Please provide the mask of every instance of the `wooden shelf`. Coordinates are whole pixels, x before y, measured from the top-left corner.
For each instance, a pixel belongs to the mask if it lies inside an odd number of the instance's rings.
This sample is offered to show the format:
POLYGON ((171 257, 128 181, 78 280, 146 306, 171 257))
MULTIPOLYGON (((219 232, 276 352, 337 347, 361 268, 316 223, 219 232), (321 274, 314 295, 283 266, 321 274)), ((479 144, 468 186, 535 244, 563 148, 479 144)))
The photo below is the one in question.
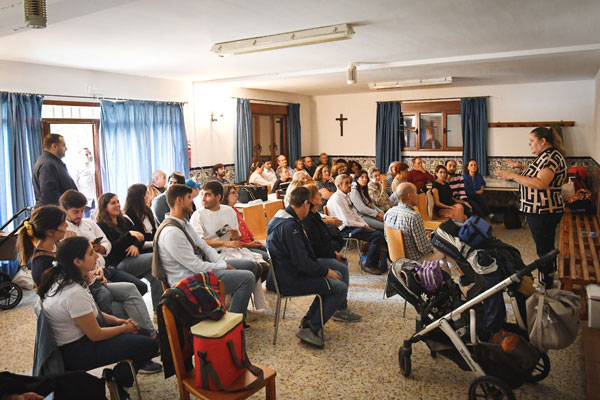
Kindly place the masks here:
POLYGON ((565 127, 571 127, 575 125, 575 121, 540 121, 536 122, 492 122, 487 125, 491 128, 496 127, 500 128, 515 127, 537 127, 541 126, 548 127, 552 125, 559 125, 565 127))

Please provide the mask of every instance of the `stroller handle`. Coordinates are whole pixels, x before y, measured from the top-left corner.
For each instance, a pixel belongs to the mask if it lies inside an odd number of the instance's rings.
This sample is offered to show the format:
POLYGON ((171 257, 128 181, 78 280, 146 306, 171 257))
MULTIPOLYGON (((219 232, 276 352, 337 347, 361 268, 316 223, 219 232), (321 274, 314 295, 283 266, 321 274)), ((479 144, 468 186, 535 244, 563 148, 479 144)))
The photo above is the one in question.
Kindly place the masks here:
POLYGON ((516 274, 520 281, 523 276, 528 274, 539 267, 556 259, 556 258, 560 252, 558 249, 554 249, 549 252, 527 266, 516 274))

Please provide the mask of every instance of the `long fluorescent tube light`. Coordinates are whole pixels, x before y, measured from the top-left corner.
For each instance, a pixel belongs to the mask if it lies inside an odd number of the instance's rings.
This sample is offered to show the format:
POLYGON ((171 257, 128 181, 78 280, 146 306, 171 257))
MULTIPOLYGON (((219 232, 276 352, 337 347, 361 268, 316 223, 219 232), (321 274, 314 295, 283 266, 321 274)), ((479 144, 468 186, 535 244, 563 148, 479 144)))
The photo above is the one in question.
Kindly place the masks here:
POLYGON ((352 27, 348 24, 333 25, 278 34, 238 40, 226 42, 217 43, 212 46, 211 51, 221 56, 226 55, 244 54, 263 51, 307 45, 347 39, 351 39, 354 33, 352 27))
POLYGON ((398 88, 414 87, 421 86, 436 85, 451 84, 453 81, 452 77, 442 77, 444 78, 421 79, 390 82, 369 83, 369 88, 373 90, 391 89, 398 88))

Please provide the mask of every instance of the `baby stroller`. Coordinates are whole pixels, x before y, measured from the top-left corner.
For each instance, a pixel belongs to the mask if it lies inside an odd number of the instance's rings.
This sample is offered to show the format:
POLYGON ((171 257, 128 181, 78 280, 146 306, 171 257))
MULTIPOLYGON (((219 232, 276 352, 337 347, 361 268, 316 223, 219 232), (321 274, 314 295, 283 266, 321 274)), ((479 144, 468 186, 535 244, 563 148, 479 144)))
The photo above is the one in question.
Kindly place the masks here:
POLYGON ((539 266, 556 258, 559 251, 554 250, 527 266, 523 266, 517 273, 513 271, 509 262, 500 258, 496 266, 495 283, 490 285, 489 277, 486 282, 478 272, 479 265, 474 269, 461 254, 465 244, 457 243, 451 235, 444 235, 443 229, 438 229, 432 238, 432 245, 455 260, 464 274, 460 283, 468 287, 466 298, 457 283, 444 270, 441 284, 431 292, 427 292, 415 277, 415 271, 421 266, 413 260, 397 259, 388 273, 387 295, 397 293, 416 308, 416 333, 404 341, 398 352, 401 373, 407 378, 411 372, 412 344, 422 341, 427 345, 433 358, 439 354, 455 362, 462 370, 475 372, 476 378, 469 387, 469 398, 504 399, 514 399, 513 390, 527 381, 534 382, 542 380, 550 373, 550 362, 548 356, 538 350, 528 342, 526 323, 521 316, 523 308, 519 303, 519 294, 517 290, 524 277, 539 266), (500 336, 507 335, 516 340, 518 351, 511 354, 506 353, 498 341, 487 342, 490 338, 497 339, 492 333, 500 331, 500 336), (512 300, 517 324, 510 324, 505 321, 505 307, 502 295, 506 291, 512 300), (500 297, 500 302, 494 300, 494 296, 500 297))
MULTIPOLYGON (((15 260, 17 258, 16 243, 17 233, 23 224, 19 224, 16 229, 8 233, 4 233, 4 229, 14 220, 22 214, 26 212, 29 212, 34 208, 30 207, 25 207, 16 214, 3 225, 0 229, 0 260, 5 261, 15 260)), ((12 282, 10 275, 4 272, 0 272, 0 310, 4 310, 13 308, 19 304, 22 299, 23 295, 22 289, 19 286, 12 282)))

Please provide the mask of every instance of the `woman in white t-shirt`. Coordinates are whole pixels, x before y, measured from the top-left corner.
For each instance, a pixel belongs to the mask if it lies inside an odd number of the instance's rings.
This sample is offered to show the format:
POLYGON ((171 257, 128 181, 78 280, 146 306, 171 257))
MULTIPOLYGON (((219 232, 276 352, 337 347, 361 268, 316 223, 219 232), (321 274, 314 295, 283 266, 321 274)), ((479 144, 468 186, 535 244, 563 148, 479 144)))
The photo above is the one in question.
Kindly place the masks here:
MULTIPOLYGON (((58 245, 55 265, 44 274, 37 292, 42 301, 44 314, 50 325, 53 337, 62 354, 65 370, 89 370, 127 359, 133 360, 136 370, 148 363, 158 353, 158 342, 149 336, 150 332, 140 327, 133 321, 120 319, 105 313, 99 313, 92 296, 85 283, 84 275, 96 269, 97 254, 85 237, 73 237, 65 240, 58 245)), ((130 387, 133 383, 131 371, 126 363, 118 363, 113 370, 122 395, 127 396, 123 387, 130 387)))
POLYGON ((250 173, 248 181, 249 184, 264 186, 269 186, 272 184, 265 179, 262 175, 264 171, 264 167, 263 162, 259 160, 253 163, 250 168, 250 173))

